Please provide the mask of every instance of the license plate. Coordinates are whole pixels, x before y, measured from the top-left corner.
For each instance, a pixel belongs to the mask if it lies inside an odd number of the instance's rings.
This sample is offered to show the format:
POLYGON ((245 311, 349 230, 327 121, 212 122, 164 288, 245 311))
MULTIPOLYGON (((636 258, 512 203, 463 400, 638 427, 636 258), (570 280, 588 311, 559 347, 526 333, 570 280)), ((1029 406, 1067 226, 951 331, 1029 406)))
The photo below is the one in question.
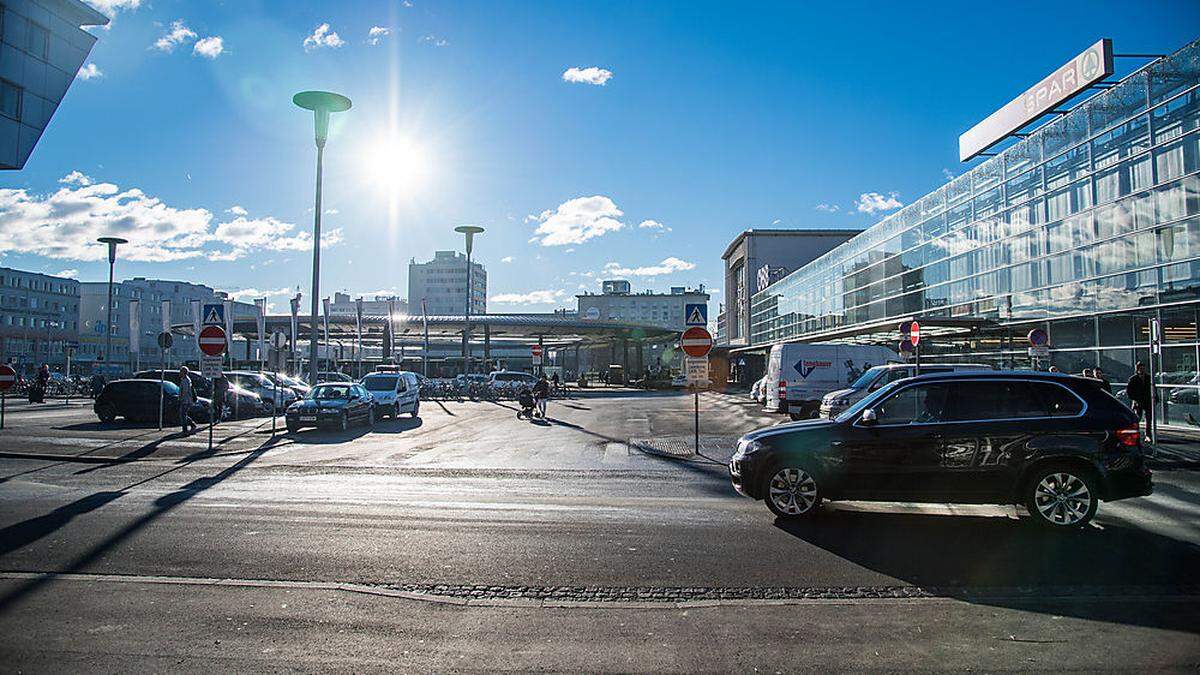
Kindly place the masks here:
POLYGON ((299 419, 302 422, 314 422, 316 421, 316 417, 314 416, 300 416, 299 419))

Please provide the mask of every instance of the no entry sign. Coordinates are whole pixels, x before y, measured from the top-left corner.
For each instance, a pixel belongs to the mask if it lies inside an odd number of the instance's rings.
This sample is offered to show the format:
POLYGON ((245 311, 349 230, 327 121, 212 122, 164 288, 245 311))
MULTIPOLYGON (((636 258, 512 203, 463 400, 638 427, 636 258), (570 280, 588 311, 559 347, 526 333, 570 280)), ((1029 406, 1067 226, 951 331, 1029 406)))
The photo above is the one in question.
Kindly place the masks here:
POLYGON ((226 333, 222 327, 214 325, 210 325, 201 330, 198 340, 201 351, 205 354, 211 356, 218 356, 224 353, 226 348, 226 333))
POLYGON ((16 373, 14 369, 7 365, 0 365, 0 392, 5 391, 13 387, 16 382, 16 373))
POLYGON ((699 358, 707 356, 711 349, 713 344, 713 338, 706 328, 697 326, 693 326, 684 331, 681 337, 680 342, 681 347, 687 356, 699 358))
POLYGON ((910 333, 909 337, 912 344, 915 348, 919 344, 920 336, 920 327, 918 322, 914 320, 911 322, 910 333))

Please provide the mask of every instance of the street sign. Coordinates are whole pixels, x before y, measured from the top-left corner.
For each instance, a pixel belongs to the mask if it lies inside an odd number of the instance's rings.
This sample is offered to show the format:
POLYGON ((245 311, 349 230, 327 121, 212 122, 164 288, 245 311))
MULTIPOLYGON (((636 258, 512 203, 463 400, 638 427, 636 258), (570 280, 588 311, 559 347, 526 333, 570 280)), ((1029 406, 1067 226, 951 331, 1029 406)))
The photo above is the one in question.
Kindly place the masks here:
POLYGON ((685 325, 690 326, 707 326, 707 303, 685 303, 685 325))
POLYGON ((1029 347, 1028 350, 1028 356, 1035 358, 1045 358, 1049 356, 1050 352, 1048 345, 1043 344, 1029 347))
POLYGON ((225 312, 223 303, 207 303, 203 304, 201 316, 203 325, 215 325, 219 326, 224 324, 225 312))
POLYGON ((1028 332, 1027 337, 1030 344, 1035 347, 1046 346, 1048 345, 1048 334, 1044 329, 1038 328, 1034 328, 1028 332))
POLYGON ((157 342, 161 350, 169 350, 173 345, 173 335, 169 332, 162 332, 158 335, 157 342))
POLYGON ((8 390, 16 384, 16 372, 11 366, 5 365, 0 365, 0 392, 8 390))
POLYGON ((680 343, 682 349, 688 356, 695 357, 706 357, 712 348, 713 340, 711 335, 705 327, 693 326, 684 331, 681 336, 680 343))
POLYGON ((914 320, 911 323, 910 331, 909 335, 911 343, 914 347, 918 346, 920 338, 920 327, 918 322, 914 320))
POLYGON ((531 357, 533 365, 541 365, 542 361, 543 351, 543 347, 540 345, 534 345, 530 347, 531 351, 531 357))
POLYGON ((219 356, 225 352, 226 346, 226 334, 224 329, 216 325, 210 325, 201 330, 198 341, 201 351, 208 356, 219 356))
POLYGON ((214 379, 222 377, 222 366, 223 358, 220 356, 206 356, 201 359, 201 375, 206 378, 210 379, 214 379))
POLYGON ((270 343, 274 349, 279 350, 286 346, 287 342, 287 336, 281 331, 278 330, 271 334, 270 343))
POLYGON ((685 374, 688 387, 705 386, 709 383, 709 362, 707 358, 689 357, 685 359, 685 374))

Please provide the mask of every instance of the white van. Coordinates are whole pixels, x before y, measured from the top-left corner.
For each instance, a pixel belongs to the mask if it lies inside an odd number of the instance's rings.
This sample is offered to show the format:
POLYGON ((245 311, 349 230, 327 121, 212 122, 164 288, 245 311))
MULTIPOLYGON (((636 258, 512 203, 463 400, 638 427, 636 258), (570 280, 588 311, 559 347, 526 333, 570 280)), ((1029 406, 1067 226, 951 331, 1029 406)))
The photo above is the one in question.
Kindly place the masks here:
POLYGON ((766 393, 766 410, 785 413, 795 420, 817 417, 822 399, 829 392, 843 388, 860 377, 863 372, 875 366, 899 360, 898 354, 886 347, 870 345, 806 344, 778 344, 773 346, 769 356, 765 387, 766 393))
MULTIPOLYGON (((829 419, 836 416, 870 393, 896 380, 916 376, 916 365, 912 363, 877 366, 869 369, 847 387, 826 394, 822 400, 820 408, 820 417, 829 419)), ((927 374, 964 371, 990 370, 994 368, 985 364, 958 364, 935 363, 921 365, 921 374, 927 374)))

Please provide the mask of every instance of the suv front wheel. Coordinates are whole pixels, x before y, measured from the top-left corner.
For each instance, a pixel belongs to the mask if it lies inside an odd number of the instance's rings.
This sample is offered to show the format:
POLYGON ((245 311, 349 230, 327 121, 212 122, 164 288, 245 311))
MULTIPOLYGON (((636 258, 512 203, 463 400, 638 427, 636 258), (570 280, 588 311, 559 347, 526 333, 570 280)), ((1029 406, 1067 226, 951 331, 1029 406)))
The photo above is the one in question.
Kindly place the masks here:
POLYGON ((814 476, 804 468, 797 466, 781 465, 768 478, 764 497, 768 507, 777 517, 793 519, 810 517, 819 510, 822 497, 818 484, 814 476))
POLYGON ((1024 498, 1025 504, 1033 519, 1040 525, 1056 530, 1080 528, 1088 524, 1096 514, 1099 500, 1095 481, 1090 471, 1067 465, 1052 465, 1035 471, 1026 484, 1024 498))

